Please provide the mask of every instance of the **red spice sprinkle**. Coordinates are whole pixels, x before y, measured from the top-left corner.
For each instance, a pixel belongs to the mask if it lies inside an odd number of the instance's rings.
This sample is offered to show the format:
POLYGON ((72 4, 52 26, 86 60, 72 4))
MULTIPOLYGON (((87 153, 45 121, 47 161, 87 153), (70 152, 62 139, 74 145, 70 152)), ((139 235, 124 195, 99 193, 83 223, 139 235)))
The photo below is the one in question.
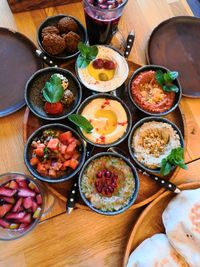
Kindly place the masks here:
POLYGON ((104 109, 105 107, 105 105, 101 105, 101 109, 104 109))
POLYGON ((101 142, 105 143, 105 138, 106 140, 105 136, 100 136, 101 142))
POLYGON ((96 131, 100 130, 98 129, 100 128, 95 128, 96 131))
POLYGON ((91 119, 89 119, 90 124, 93 120, 91 119))
POLYGON ((125 126, 127 124, 127 120, 126 122, 118 122, 118 125, 125 126))
POLYGON ((110 105, 110 101, 107 99, 104 100, 106 101, 102 104, 105 105, 110 105))

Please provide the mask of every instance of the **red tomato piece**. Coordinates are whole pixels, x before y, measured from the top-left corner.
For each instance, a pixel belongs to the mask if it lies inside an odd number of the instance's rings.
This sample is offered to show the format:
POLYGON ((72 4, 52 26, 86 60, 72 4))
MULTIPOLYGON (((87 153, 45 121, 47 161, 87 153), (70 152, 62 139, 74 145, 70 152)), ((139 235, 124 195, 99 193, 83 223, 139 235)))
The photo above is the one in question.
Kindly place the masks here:
POLYGON ((44 106, 44 109, 46 113, 56 115, 61 114, 63 111, 63 107, 62 103, 59 102, 53 103, 46 102, 44 106))
POLYGON ((30 163, 33 167, 34 166, 38 164, 39 162, 39 160, 38 159, 34 157, 35 158, 31 158, 30 163))
POLYGON ((64 142, 68 143, 69 140, 72 136, 72 132, 70 131, 66 131, 68 132, 61 133, 59 136, 60 141, 66 143, 64 142))
POLYGON ((75 170, 79 163, 77 160, 72 158, 70 161, 70 165, 69 166, 74 170, 75 170))
POLYGON ((40 147, 37 147, 35 150, 36 155, 39 157, 43 157, 44 155, 44 148, 40 147))

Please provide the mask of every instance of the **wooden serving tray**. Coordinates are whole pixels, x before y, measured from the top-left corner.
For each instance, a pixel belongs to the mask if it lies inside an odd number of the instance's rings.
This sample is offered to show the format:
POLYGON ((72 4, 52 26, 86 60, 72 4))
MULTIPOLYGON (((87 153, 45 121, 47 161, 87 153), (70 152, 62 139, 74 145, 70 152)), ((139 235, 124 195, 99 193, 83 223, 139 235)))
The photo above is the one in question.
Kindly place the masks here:
MULTIPOLYGON (((126 248, 124 257, 123 266, 124 267, 126 267, 128 260, 128 259, 130 255, 138 246, 140 244, 146 239, 157 233, 165 233, 165 230, 162 221, 162 214, 169 203, 175 195, 171 192, 167 191, 162 194, 147 207, 140 216, 133 228, 130 235, 126 248)), ((196 189, 200 187, 200 181, 194 181, 196 182, 192 182, 179 185, 180 190, 196 189)))
MULTIPOLYGON (((135 209, 147 204, 164 192, 163 188, 161 189, 159 185, 155 181, 150 179, 149 177, 139 172, 138 174, 140 181, 140 187, 138 195, 136 200, 130 209, 135 209)), ((37 129, 41 126, 49 123, 46 121, 44 121, 32 114, 28 108, 26 108, 24 116, 23 133, 23 139, 25 143, 29 136, 37 129)), ((62 200, 66 202, 67 196, 71 188, 73 183, 73 179, 62 183, 50 184, 46 183, 49 189, 62 200)), ((145 116, 145 114, 140 111, 131 103, 126 89, 122 88, 122 90, 124 89, 124 93, 122 96, 122 98, 129 108, 132 114, 133 120, 133 124, 145 116)), ((176 108, 173 112, 164 117, 167 118, 178 126, 184 137, 184 122, 183 115, 180 109, 176 108)), ((132 62, 128 61, 129 67, 129 77, 140 66, 132 62)), ((76 207, 79 208, 90 210, 83 202, 79 196, 79 198, 76 207)), ((118 146, 129 154, 128 149, 127 140, 126 140, 118 146)), ((74 62, 71 62, 67 65, 60 66, 66 68, 74 73, 74 62)), ((99 148, 95 148, 93 152, 95 154, 99 152, 106 151, 106 149, 99 148)), ((170 179, 171 182, 176 175, 180 169, 177 168, 170 179)), ((83 88, 83 92, 85 90, 87 91, 82 93, 88 95, 89 90, 83 88)), ((68 124, 67 119, 59 122, 66 124, 68 124)))

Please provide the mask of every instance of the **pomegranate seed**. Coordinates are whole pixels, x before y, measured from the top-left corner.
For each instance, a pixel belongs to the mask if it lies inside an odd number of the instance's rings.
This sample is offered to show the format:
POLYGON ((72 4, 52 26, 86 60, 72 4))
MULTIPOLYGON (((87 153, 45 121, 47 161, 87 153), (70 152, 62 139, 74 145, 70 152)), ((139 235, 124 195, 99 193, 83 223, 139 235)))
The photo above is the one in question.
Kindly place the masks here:
POLYGON ((99 171, 96 176, 99 178, 102 178, 103 174, 102 171, 99 171))
POLYGON ((118 187, 117 186, 117 185, 114 181, 114 184, 113 182, 111 186, 114 188, 118 187))
POLYGON ((108 188, 111 194, 112 193, 114 192, 114 188, 110 186, 108 188))
POLYGON ((95 60, 94 60, 92 64, 95 69, 99 69, 103 68, 104 64, 104 61, 101 59, 97 59, 95 60))
POLYGON ((105 174, 105 175, 106 178, 110 178, 111 176, 111 172, 110 171, 106 171, 105 174))
POLYGON ((115 69, 115 63, 113 61, 109 60, 105 60, 104 63, 103 67, 106 69, 110 70, 115 69))

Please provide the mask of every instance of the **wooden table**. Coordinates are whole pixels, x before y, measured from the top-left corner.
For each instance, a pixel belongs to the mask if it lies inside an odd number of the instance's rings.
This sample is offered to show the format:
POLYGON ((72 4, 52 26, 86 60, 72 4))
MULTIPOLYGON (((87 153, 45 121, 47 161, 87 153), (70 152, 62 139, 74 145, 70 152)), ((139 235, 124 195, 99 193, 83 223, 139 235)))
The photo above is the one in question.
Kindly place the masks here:
MULTIPOLYGON (((58 199, 53 209, 31 233, 24 237, 18 240, 10 242, 0 242, 0 267, 60 267, 67 266, 78 267, 90 267, 94 266, 99 267, 110 266, 121 267, 123 258, 124 250, 130 232, 142 209, 132 210, 131 209, 120 215, 112 217, 103 216, 86 210, 76 209, 70 216, 65 214, 65 204, 58 199)), ((193 15, 185 0, 129 0, 120 23, 121 30, 126 34, 133 28, 136 33, 136 37, 135 44, 129 59, 140 64, 145 64, 145 55, 144 50, 148 37, 155 26, 162 21, 170 17, 180 15, 193 15)), ((28 172, 23 162, 23 147, 22 132, 24 108, 16 113, 4 118, 0 118, 0 173, 12 171, 28 172)), ((175 178, 177 184, 189 181, 199 180, 200 166, 200 144, 199 140, 200 132, 200 99, 191 99, 182 97, 181 108, 184 115, 186 128, 185 134, 187 143, 186 152, 186 159, 189 169, 188 171, 181 170, 175 178)), ((26 12, 13 15, 8 6, 6 0, 0 0, 0 26, 12 28, 16 29, 26 35, 36 43, 36 30, 38 26, 45 17, 60 13, 69 14, 78 18, 84 23, 83 11, 80 3, 70 4, 69 5, 26 12)))

